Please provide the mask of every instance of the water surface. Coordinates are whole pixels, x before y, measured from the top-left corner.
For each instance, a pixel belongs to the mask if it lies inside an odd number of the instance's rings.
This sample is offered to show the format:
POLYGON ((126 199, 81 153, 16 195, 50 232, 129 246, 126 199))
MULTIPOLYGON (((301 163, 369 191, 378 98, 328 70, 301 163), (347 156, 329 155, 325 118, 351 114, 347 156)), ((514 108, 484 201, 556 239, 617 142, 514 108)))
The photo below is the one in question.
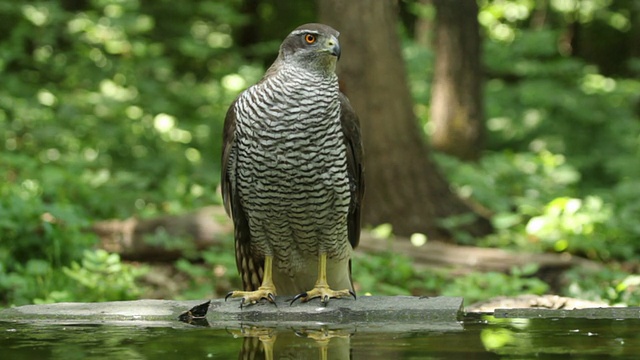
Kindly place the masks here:
POLYGON ((459 325, 438 331, 386 332, 384 326, 373 329, 362 325, 352 328, 333 329, 317 324, 312 328, 266 328, 247 324, 241 328, 227 329, 167 322, 150 325, 146 323, 134 324, 130 322, 97 324, 65 322, 31 323, 0 322, 0 359, 7 359, 199 359, 269 359, 427 359, 558 358, 598 359, 609 358, 640 358, 640 319, 617 320, 613 319, 499 319, 486 315, 473 315, 465 318, 459 325))

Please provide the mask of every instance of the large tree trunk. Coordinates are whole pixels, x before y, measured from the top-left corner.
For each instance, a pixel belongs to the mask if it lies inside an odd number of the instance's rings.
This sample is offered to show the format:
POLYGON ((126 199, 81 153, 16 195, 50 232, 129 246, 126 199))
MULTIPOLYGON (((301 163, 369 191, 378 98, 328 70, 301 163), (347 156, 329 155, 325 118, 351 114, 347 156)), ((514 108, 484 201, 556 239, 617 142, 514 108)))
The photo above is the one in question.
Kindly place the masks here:
POLYGON ((617 77, 626 76, 633 77, 638 73, 630 71, 629 60, 640 55, 640 21, 640 3, 636 1, 614 0, 608 5, 609 11, 624 12, 630 21, 627 29, 621 30, 614 27, 604 18, 596 18, 588 22, 583 22, 579 20, 580 7, 576 6, 574 11, 573 18, 569 23, 567 36, 570 44, 571 55, 582 58, 591 64, 597 65, 599 72, 604 75, 617 77))
POLYGON ((436 60, 431 99, 430 120, 432 131, 431 141, 434 148, 465 160, 477 160, 483 147, 484 126, 481 87, 482 77, 480 67, 480 43, 477 2, 468 0, 463 1, 433 0, 436 10, 435 43, 436 60))
POLYGON ((416 5, 418 9, 417 17, 413 31, 414 41, 420 46, 428 49, 432 49, 432 35, 435 23, 435 16, 433 13, 433 0, 418 0, 416 5))
MULTIPOLYGON (((455 195, 428 155, 428 150, 414 115, 412 100, 408 87, 397 28, 397 9, 393 0, 320 0, 320 20, 341 31, 340 40, 343 51, 338 70, 343 89, 360 117, 365 151, 366 194, 363 209, 364 224, 391 223, 396 234, 407 235, 418 232, 442 240, 450 240, 450 233, 439 226, 440 220, 465 214, 474 214, 472 210, 455 195)), ((487 234, 491 229, 489 221, 476 215, 461 228, 475 236, 487 234)))

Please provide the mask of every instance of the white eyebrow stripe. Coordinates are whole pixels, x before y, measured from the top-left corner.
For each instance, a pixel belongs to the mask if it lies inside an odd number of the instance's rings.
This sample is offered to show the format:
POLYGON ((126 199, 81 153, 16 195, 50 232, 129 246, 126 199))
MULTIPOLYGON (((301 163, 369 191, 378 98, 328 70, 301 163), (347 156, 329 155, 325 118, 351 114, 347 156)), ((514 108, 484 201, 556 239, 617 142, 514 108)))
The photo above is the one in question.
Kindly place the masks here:
POLYGON ((317 34, 315 35, 321 34, 317 31, 313 30, 307 30, 303 29, 301 30, 296 30, 291 33, 291 35, 297 35, 310 33, 313 34, 317 34))

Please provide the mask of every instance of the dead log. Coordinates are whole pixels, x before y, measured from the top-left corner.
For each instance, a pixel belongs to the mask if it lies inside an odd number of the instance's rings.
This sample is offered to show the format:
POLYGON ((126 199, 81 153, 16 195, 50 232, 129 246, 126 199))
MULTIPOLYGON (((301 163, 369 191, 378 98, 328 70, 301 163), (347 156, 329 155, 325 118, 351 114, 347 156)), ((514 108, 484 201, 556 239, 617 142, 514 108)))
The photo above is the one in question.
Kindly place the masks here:
POLYGON ((466 273, 472 271, 485 271, 507 272, 514 267, 520 267, 530 264, 537 264, 541 270, 551 268, 562 270, 577 266, 583 266, 596 269, 601 266, 592 261, 565 253, 560 254, 550 253, 530 253, 516 252, 493 248, 486 248, 458 245, 436 241, 429 241, 421 246, 414 246, 409 240, 397 238, 393 240, 377 238, 370 233, 363 232, 359 247, 359 251, 370 252, 388 251, 402 254, 411 258, 417 266, 428 268, 451 268, 461 273, 466 273))
MULTIPOLYGON (((191 249, 200 250, 215 245, 227 244, 231 252, 232 224, 221 206, 208 206, 183 215, 169 215, 148 219, 131 218, 123 220, 112 220, 97 222, 91 228, 100 238, 100 247, 108 251, 118 253, 124 258, 147 261, 174 260, 183 255, 184 246, 167 246, 149 240, 162 233, 183 242, 188 242, 191 249)), ((587 267, 596 269, 601 267, 598 263, 568 254, 542 254, 515 252, 499 249, 456 245, 437 241, 429 241, 417 248, 408 239, 397 237, 393 239, 382 239, 367 231, 363 231, 361 240, 357 251, 363 253, 389 252, 401 254, 412 259, 415 267, 419 269, 448 268, 460 274, 476 271, 485 271, 508 272, 514 267, 520 267, 533 263, 538 265, 541 272, 548 271, 558 273, 575 266, 587 267)))
POLYGON ((233 230, 232 225, 223 208, 219 206, 207 206, 189 213, 178 215, 167 215, 155 218, 141 219, 134 217, 123 220, 117 219, 95 222, 90 229, 100 237, 99 247, 111 252, 120 254, 124 259, 148 261, 165 261, 174 260, 182 256, 185 249, 201 250, 214 245, 223 243, 224 239, 230 237, 233 230), (152 239, 160 235, 166 238, 173 238, 181 242, 189 242, 184 244, 173 244, 176 246, 168 246, 152 239))

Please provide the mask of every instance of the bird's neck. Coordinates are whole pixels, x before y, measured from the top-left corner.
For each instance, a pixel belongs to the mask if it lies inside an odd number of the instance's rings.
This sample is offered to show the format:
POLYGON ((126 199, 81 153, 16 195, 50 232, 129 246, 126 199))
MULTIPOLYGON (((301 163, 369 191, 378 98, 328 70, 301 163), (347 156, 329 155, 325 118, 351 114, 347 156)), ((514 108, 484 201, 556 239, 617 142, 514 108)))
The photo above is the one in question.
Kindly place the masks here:
POLYGON ((289 66, 287 67, 283 67, 279 69, 273 74, 275 79, 279 80, 291 85, 296 85, 302 87, 308 87, 313 88, 318 87, 338 91, 338 78, 334 71, 326 71, 314 69, 310 69, 293 66, 289 66))

